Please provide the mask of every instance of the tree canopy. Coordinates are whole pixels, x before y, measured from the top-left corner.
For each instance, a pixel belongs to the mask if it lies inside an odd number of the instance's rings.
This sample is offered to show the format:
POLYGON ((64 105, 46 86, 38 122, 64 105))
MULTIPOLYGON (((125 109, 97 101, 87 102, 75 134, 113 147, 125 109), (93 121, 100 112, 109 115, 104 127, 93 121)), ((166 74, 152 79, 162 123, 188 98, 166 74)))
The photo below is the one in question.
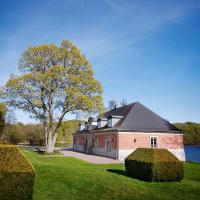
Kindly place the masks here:
POLYGON ((63 120, 66 114, 80 110, 87 112, 99 113, 103 111, 102 88, 100 82, 95 79, 93 73, 90 63, 77 47, 67 40, 63 40, 60 46, 57 46, 53 44, 30 47, 23 54, 19 62, 19 69, 21 73, 19 76, 13 75, 7 83, 4 91, 6 102, 8 105, 22 110, 29 113, 31 117, 33 117, 43 123, 47 149, 51 153, 54 146, 63 120))

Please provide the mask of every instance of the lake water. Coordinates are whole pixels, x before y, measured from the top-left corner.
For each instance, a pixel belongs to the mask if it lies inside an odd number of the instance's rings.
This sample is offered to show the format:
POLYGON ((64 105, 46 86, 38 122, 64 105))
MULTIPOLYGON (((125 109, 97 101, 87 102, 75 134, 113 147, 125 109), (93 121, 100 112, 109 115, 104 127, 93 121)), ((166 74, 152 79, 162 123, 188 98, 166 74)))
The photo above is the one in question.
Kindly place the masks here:
POLYGON ((200 164, 200 146, 196 146, 186 145, 183 147, 185 148, 186 160, 189 161, 199 162, 200 164))

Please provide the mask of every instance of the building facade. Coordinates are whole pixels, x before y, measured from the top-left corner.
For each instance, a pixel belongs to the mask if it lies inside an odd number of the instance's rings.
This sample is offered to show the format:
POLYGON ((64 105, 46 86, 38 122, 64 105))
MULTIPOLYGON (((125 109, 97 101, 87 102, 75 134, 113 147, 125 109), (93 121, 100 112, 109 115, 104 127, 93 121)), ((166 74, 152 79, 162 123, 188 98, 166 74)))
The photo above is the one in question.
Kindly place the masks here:
POLYGON ((182 161, 185 161, 185 154, 183 144, 183 133, 170 123, 159 116, 138 102, 120 107, 107 112, 102 116, 97 119, 90 117, 88 121, 79 125, 79 130, 73 136, 73 149, 76 151, 108 157, 119 160, 123 160, 131 153, 138 148, 162 148, 167 149, 171 152, 178 158, 182 161))

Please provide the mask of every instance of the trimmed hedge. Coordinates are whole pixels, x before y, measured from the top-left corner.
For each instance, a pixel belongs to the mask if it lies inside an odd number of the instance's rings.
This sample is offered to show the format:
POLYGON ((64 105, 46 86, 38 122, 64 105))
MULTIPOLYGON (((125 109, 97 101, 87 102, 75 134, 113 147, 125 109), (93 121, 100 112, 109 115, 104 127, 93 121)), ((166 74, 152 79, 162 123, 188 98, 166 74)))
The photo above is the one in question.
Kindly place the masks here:
POLYGON ((1 145, 4 144, 2 145, 8 144, 6 141, 0 139, 0 145, 1 145))
POLYGON ((139 148, 137 149, 125 159, 125 167, 127 172, 129 176, 136 178, 140 180, 151 181, 179 181, 183 178, 184 174, 184 170, 183 163, 170 152, 169 151, 165 149, 153 148, 139 148))
POLYGON ((2 145, 1 143, 0 148, 0 199, 3 200, 31 200, 32 198, 34 183, 35 176, 35 172, 32 166, 22 153, 18 147, 13 145, 2 145))

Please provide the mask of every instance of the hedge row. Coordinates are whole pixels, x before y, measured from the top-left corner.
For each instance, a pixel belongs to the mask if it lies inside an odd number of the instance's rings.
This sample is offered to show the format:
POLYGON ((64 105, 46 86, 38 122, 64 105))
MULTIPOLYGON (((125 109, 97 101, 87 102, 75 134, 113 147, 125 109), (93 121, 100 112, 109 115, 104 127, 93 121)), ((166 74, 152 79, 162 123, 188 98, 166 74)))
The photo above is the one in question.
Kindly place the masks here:
POLYGON ((1 200, 31 200, 32 198, 34 183, 35 176, 35 172, 32 166, 29 162, 24 156, 20 150, 17 146, 9 145, 0 145, 0 194, 1 200))
POLYGON ((155 148, 155 149, 142 148, 135 151, 125 159, 125 165, 127 173, 131 176, 138 179, 148 181, 179 181, 184 178, 183 177, 184 173, 183 162, 179 161, 174 155, 167 150, 165 149, 159 149, 155 148))

